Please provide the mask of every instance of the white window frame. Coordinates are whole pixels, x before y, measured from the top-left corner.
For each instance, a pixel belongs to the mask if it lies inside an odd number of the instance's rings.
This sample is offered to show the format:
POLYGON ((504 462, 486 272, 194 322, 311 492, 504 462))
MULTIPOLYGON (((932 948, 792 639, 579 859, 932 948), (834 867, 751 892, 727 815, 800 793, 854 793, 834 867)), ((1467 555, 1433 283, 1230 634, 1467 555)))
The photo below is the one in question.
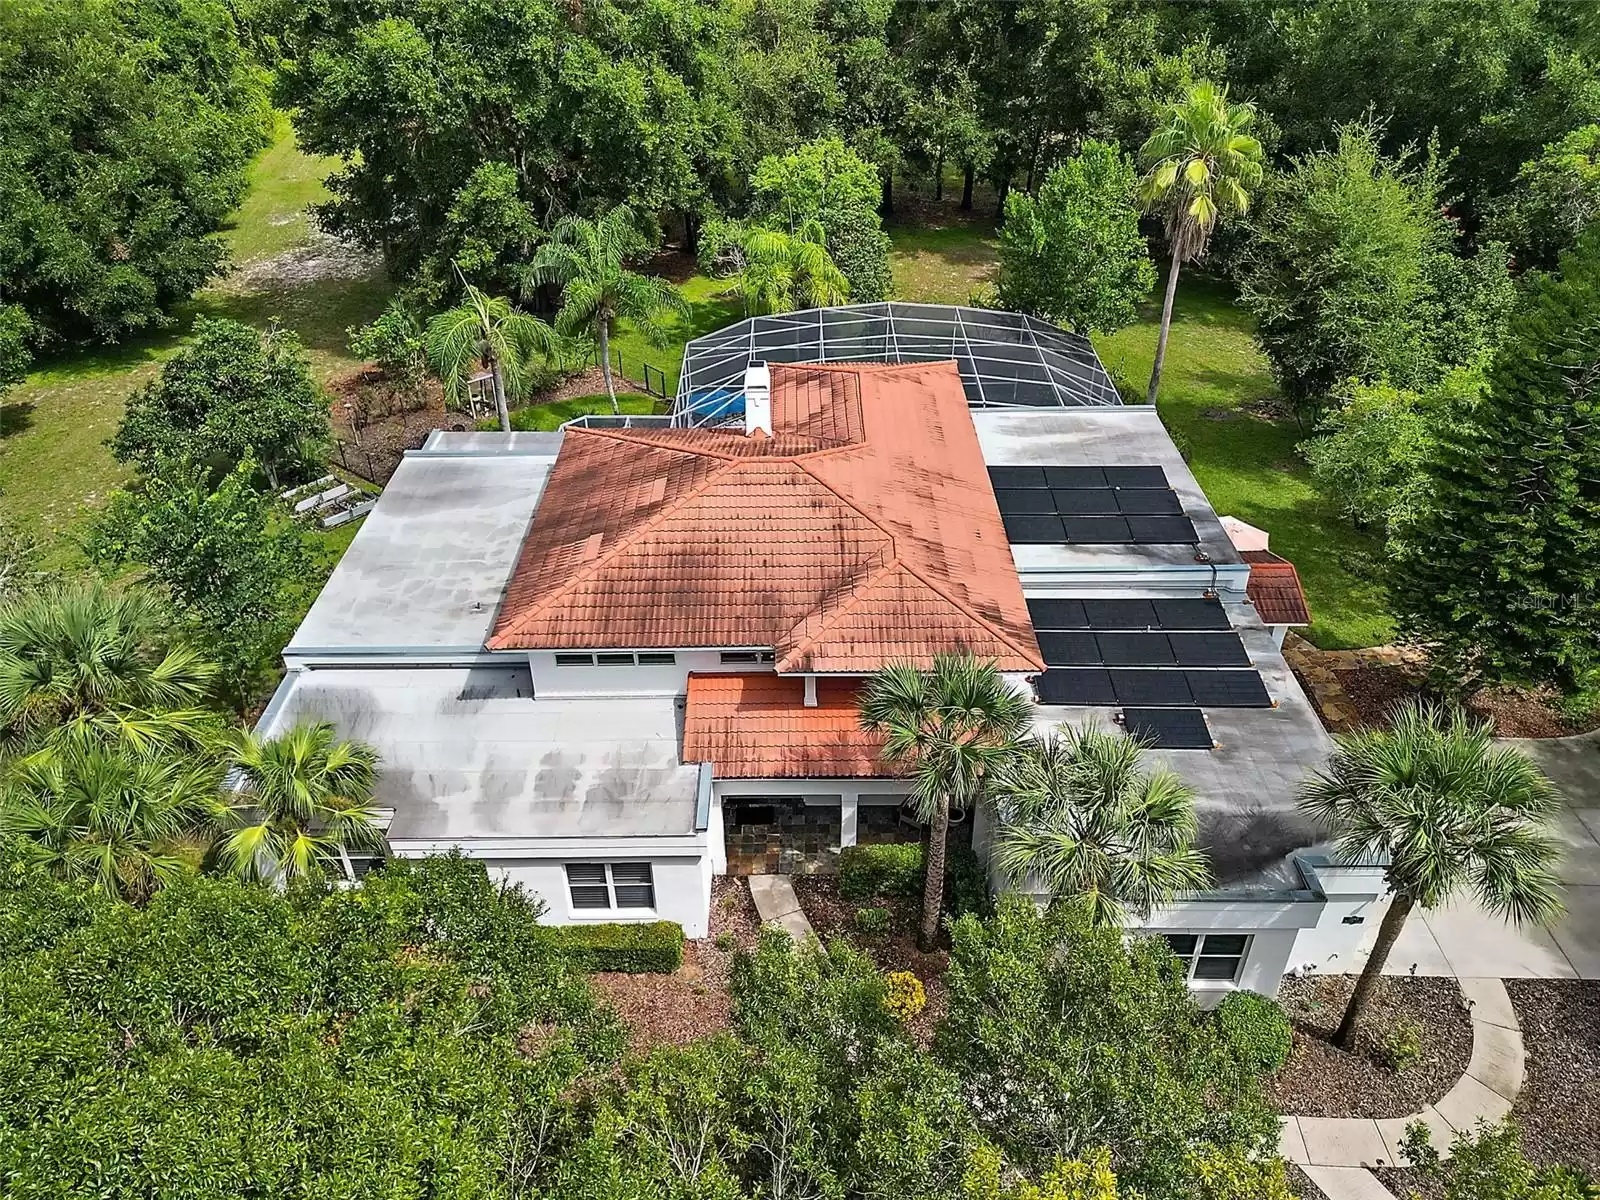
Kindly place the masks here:
POLYGON ((775 652, 767 651, 746 650, 748 651, 721 651, 719 657, 721 665, 772 665, 775 661, 775 652))
POLYGON ((621 652, 556 652, 554 656, 556 667, 594 667, 668 666, 676 664, 676 653, 668 651, 621 652))
POLYGON ((595 660, 593 653, 569 652, 557 652, 554 656, 555 665, 559 667, 584 666, 594 666, 595 660))
POLYGON ((1185 969, 1185 979, 1190 986, 1199 988, 1214 987, 1223 988, 1237 985, 1253 948, 1254 934, 1238 931, 1190 931, 1158 930, 1152 932, 1168 941, 1168 945, 1185 969), (1196 971, 1201 958, 1224 959, 1237 958, 1237 964, 1232 975, 1226 978, 1196 977, 1196 971), (1205 950, 1207 941, 1212 938, 1243 938, 1243 946, 1236 952, 1207 954, 1205 950), (1196 939, 1194 951, 1188 955, 1180 954, 1169 940, 1176 937, 1191 937, 1196 939))
MULTIPOLYGON (((578 919, 598 914, 635 913, 652 913, 656 911, 658 898, 654 876, 654 864, 647 860, 630 860, 619 862, 576 861, 563 863, 569 914, 578 919), (571 872, 572 867, 587 868, 600 868, 603 874, 608 903, 605 907, 577 905, 574 893, 574 882, 571 872), (642 867, 648 877, 651 904, 647 906, 624 906, 617 902, 617 887, 634 887, 641 886, 638 882, 624 879, 619 886, 614 872, 617 867, 642 867)), ((598 882, 580 883, 576 887, 593 888, 603 886, 598 882)))

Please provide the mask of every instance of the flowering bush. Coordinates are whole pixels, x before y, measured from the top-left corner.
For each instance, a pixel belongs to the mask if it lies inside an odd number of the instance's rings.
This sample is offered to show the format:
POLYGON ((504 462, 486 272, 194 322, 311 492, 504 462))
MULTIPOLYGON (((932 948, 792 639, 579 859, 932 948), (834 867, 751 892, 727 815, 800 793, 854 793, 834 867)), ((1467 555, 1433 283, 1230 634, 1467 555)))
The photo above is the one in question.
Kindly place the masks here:
POLYGON ((908 971, 895 971, 886 975, 885 1007, 903 1022, 909 1022, 921 1012, 926 1003, 926 994, 924 986, 918 977, 908 971))

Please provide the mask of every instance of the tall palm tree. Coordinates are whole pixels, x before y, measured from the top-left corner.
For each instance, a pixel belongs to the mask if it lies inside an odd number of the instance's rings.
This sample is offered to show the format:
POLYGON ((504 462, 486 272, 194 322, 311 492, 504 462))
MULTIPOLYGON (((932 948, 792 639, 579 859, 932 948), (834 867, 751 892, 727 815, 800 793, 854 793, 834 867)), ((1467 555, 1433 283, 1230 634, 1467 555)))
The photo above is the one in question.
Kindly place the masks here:
POLYGON ((849 298, 849 281, 827 252, 823 227, 815 220, 807 220, 793 234, 754 226, 743 231, 737 240, 738 286, 745 314, 751 316, 840 304, 849 298))
POLYGON ((274 738, 264 739, 244 730, 237 735, 232 755, 234 792, 219 814, 227 831, 220 845, 220 859, 229 871, 242 878, 276 882, 318 876, 352 851, 381 851, 383 838, 372 802, 378 758, 376 751, 363 743, 339 740, 331 724, 305 722, 274 738))
POLYGON ((1348 1048, 1368 997, 1413 907, 1434 908, 1461 890, 1470 891, 1487 910, 1518 923, 1547 923, 1559 915, 1557 844, 1546 828, 1561 806, 1552 786, 1530 759, 1514 748, 1494 745, 1488 722, 1473 722, 1462 712, 1413 701, 1394 709, 1391 727, 1339 735, 1328 765, 1303 786, 1301 809, 1335 833, 1338 856, 1347 861, 1388 860, 1384 875, 1393 897, 1335 1038, 1348 1048))
POLYGON ((989 793, 999 814, 994 861, 1014 887, 1034 879, 1056 898, 1084 904, 1095 924, 1120 926, 1131 912, 1145 919, 1153 909, 1208 885, 1210 877, 1203 855, 1194 845, 1196 822, 1193 791, 1169 768, 1144 769, 1140 741, 1104 729, 1063 727, 1058 733, 1027 743, 997 771, 989 793))
POLYGON ((948 822, 952 806, 970 809, 980 801, 987 778, 1010 756, 1029 725, 1031 700, 1012 688, 993 665, 966 655, 938 655, 926 672, 909 663, 888 664, 868 678, 858 702, 862 729, 884 735, 883 759, 910 772, 915 813, 929 828, 922 912, 917 942, 928 951, 936 944, 943 893, 948 822))
POLYGON ((96 582, 63 586, 20 596, 0 606, 0 739, 15 749, 59 747, 67 743, 118 742, 138 750, 196 742, 213 716, 201 706, 217 674, 217 667, 192 648, 168 641, 161 602, 153 592, 141 589, 114 591, 96 582))
POLYGON ((31 756, 18 762, 0 789, 0 832, 17 837, 29 855, 57 876, 90 882, 95 890, 140 904, 180 872, 199 868, 210 836, 209 818, 221 771, 207 760, 189 761, 148 749, 71 746, 56 754, 31 756))
POLYGON ((586 333, 596 341, 606 389, 615 412, 620 412, 609 356, 610 339, 620 318, 630 321, 653 343, 664 341, 666 334, 660 319, 667 314, 687 316, 690 308, 675 288, 664 280, 627 269, 626 260, 647 248, 632 210, 618 205, 595 219, 573 216, 562 219, 553 229, 549 240, 539 247, 524 275, 524 291, 549 283, 561 287, 561 307, 556 320, 557 331, 568 337, 586 333))
POLYGON ((1148 403, 1155 404, 1167 345, 1180 265, 1202 257, 1217 223, 1226 214, 1248 212, 1250 192, 1263 179, 1263 152, 1259 141, 1246 132, 1256 116, 1252 104, 1229 104, 1226 89, 1205 80, 1192 85, 1185 96, 1168 107, 1158 128, 1143 145, 1139 156, 1149 165, 1141 181, 1141 195, 1147 210, 1163 212, 1170 262, 1157 346, 1148 393, 1148 403))
POLYGON ((471 375, 480 369, 490 373, 501 430, 511 431, 507 392, 521 394, 534 355, 552 353, 555 343, 550 327, 538 318, 520 311, 503 298, 489 296, 463 280, 464 298, 460 304, 431 318, 424 333, 424 349, 430 364, 443 383, 448 396, 458 401, 465 397, 471 375))

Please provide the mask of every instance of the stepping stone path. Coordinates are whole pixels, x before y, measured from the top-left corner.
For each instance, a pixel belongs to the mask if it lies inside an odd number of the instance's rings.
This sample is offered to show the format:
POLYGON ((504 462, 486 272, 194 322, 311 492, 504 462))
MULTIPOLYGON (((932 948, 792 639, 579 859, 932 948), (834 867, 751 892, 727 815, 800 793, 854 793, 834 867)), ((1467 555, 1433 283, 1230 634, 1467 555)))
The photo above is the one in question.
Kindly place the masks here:
POLYGON ((748 876, 748 883, 754 905, 763 924, 776 926, 785 930, 797 941, 803 941, 813 934, 813 928, 803 912, 790 878, 785 875, 769 874, 748 876))
POLYGON ((1525 1073, 1525 1050, 1520 1026, 1502 981, 1491 978, 1462 978, 1458 982, 1471 1007, 1473 1049, 1466 1072, 1442 1099, 1407 1117, 1381 1120, 1348 1118, 1283 1117, 1279 1154, 1299 1166, 1330 1200, 1393 1200, 1392 1194, 1366 1168, 1379 1165, 1405 1165, 1401 1142, 1407 1125, 1420 1121, 1429 1128, 1434 1146, 1446 1157, 1456 1132, 1470 1132, 1480 1120, 1495 1122, 1507 1115, 1522 1087, 1525 1073))

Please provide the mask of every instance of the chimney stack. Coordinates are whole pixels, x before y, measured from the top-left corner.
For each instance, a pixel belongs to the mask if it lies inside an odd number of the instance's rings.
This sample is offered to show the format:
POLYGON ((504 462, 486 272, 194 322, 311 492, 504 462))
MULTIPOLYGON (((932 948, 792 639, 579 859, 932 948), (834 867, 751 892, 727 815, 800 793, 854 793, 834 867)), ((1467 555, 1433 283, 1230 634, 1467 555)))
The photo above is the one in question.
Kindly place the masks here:
POLYGON ((772 436, 772 422, 770 372, 765 363, 748 365, 744 380, 744 399, 745 433, 752 436, 758 429, 768 437, 772 436))

